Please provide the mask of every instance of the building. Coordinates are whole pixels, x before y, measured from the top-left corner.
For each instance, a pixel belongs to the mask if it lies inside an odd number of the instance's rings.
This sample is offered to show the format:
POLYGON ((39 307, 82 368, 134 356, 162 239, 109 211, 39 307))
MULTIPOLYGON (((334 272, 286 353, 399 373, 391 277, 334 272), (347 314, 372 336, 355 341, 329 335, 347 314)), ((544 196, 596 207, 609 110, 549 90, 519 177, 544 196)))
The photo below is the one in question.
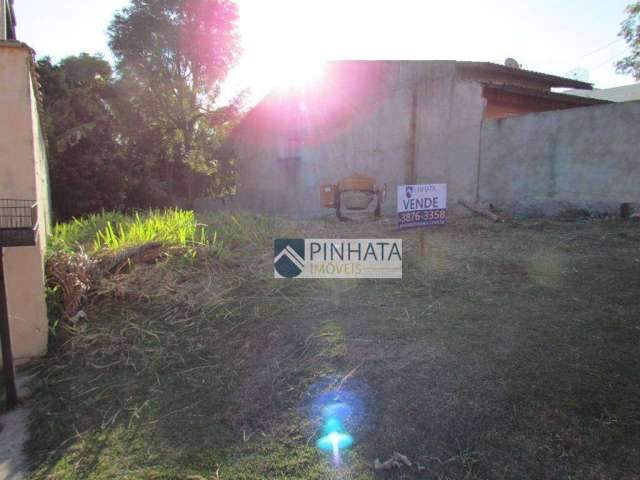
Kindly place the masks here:
MULTIPOLYGON (((319 187, 323 184, 332 184, 356 171, 371 176, 394 192, 397 185, 408 183, 448 183, 449 205, 457 205, 459 200, 481 201, 481 152, 489 146, 483 144, 483 131, 495 122, 536 114, 606 106, 608 101, 555 92, 556 88, 592 89, 589 83, 487 62, 429 61, 344 61, 331 63, 322 79, 306 88, 274 91, 249 112, 234 134, 237 162, 237 194, 233 202, 235 208, 259 212, 307 217, 330 212, 320 206, 319 187)), ((390 195, 382 210, 388 213, 395 211, 395 195, 390 195)), ((196 204, 207 209, 207 201, 196 204)))
MULTIPOLYGON (((45 256, 47 234, 49 227, 49 199, 47 166, 40 94, 35 71, 34 52, 26 45, 15 40, 15 20, 11 2, 0 0, 0 34, 0 104, 4 113, 0 116, 0 205, 7 205, 1 201, 19 200, 37 203, 37 225, 36 246, 4 248, 4 276, 6 284, 9 319, 14 357, 18 359, 27 359, 41 355, 46 351, 48 328, 45 300, 43 263, 45 256)), ((6 221, 7 209, 3 209, 0 216, 6 221)))
POLYGON ((584 97, 604 100, 612 102, 621 102, 636 101, 640 100, 640 83, 631 84, 623 86, 604 89, 582 90, 570 89, 562 93, 584 97))

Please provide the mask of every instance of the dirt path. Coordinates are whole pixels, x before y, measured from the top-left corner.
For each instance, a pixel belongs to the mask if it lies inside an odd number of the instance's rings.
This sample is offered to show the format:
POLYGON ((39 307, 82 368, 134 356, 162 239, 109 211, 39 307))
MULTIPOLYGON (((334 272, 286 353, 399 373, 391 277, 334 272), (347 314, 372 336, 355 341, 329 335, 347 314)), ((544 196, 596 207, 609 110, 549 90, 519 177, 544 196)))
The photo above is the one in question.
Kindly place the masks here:
POLYGON ((27 423, 30 412, 29 408, 21 407, 9 413, 0 416, 0 424, 3 428, 0 432, 0 480, 21 480, 25 478, 26 460, 22 450, 24 444, 27 438, 27 423))
MULTIPOLYGON (((21 480, 26 478, 27 464, 27 460, 23 448, 28 438, 28 425, 30 410, 28 403, 10 412, 0 415, 0 480, 21 480)), ((19 374, 17 380, 17 386, 20 398, 24 398, 29 396, 29 387, 32 377, 19 374)))

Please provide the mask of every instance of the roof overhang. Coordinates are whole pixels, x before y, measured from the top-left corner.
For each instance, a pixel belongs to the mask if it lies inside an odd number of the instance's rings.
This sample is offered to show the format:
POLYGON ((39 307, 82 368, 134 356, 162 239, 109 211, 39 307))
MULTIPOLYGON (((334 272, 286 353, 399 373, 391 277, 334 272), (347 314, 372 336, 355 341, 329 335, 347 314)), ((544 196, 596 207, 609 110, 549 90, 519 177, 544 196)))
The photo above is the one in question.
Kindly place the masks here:
POLYGON ((573 95, 517 86, 508 85, 484 84, 484 96, 498 101, 503 100, 512 100, 519 97, 525 99, 539 102, 560 104, 566 106, 566 108, 607 104, 612 103, 611 101, 573 95))
POLYGON ((592 84, 585 82, 544 73, 510 67, 490 62, 457 61, 456 66, 459 70, 469 72, 467 73, 480 72, 490 75, 495 74, 503 75, 526 80, 550 87, 571 88, 589 90, 593 88, 592 84))

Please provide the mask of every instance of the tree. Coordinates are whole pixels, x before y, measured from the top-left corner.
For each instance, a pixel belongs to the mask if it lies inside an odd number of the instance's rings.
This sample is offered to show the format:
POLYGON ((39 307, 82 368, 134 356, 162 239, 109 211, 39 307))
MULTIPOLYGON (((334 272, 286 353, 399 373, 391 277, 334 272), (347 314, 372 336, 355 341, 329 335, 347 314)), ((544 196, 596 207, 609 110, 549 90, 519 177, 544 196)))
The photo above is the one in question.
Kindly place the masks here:
POLYGON ((239 41, 236 29, 238 14, 236 5, 228 0, 132 0, 131 5, 116 15, 109 28, 110 45, 116 60, 116 68, 119 75, 119 100, 123 126, 129 132, 124 136, 131 139, 129 154, 138 158, 144 158, 143 163, 155 164, 172 193, 187 197, 190 204, 204 175, 210 180, 205 188, 210 191, 228 183, 219 178, 228 166, 214 154, 220 149, 230 124, 237 115, 239 105, 236 101, 225 107, 218 107, 217 102, 223 81, 239 55, 239 41))
POLYGON ((640 1, 627 5, 626 12, 628 16, 622 23, 619 35, 624 39, 631 49, 631 54, 616 63, 616 69, 619 73, 628 74, 632 74, 636 80, 640 80, 640 1))
POLYGON ((122 207, 126 199, 126 175, 123 175, 125 163, 116 140, 117 122, 110 107, 110 102, 114 95, 112 83, 112 68, 104 59, 86 54, 66 58, 55 66, 47 56, 37 62, 37 68, 44 97, 45 117, 54 210, 58 220, 66 220, 71 217, 105 209, 117 209, 122 207))

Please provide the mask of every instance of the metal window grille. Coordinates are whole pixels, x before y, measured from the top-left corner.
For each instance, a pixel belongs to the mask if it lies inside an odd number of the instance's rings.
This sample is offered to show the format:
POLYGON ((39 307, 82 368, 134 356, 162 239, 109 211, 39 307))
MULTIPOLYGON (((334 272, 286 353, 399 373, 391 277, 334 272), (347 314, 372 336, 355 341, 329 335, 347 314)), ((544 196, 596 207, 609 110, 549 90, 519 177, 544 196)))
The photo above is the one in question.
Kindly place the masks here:
POLYGON ((37 203, 32 200, 4 199, 0 199, 0 246, 26 246, 35 244, 35 232, 37 228, 37 203))

